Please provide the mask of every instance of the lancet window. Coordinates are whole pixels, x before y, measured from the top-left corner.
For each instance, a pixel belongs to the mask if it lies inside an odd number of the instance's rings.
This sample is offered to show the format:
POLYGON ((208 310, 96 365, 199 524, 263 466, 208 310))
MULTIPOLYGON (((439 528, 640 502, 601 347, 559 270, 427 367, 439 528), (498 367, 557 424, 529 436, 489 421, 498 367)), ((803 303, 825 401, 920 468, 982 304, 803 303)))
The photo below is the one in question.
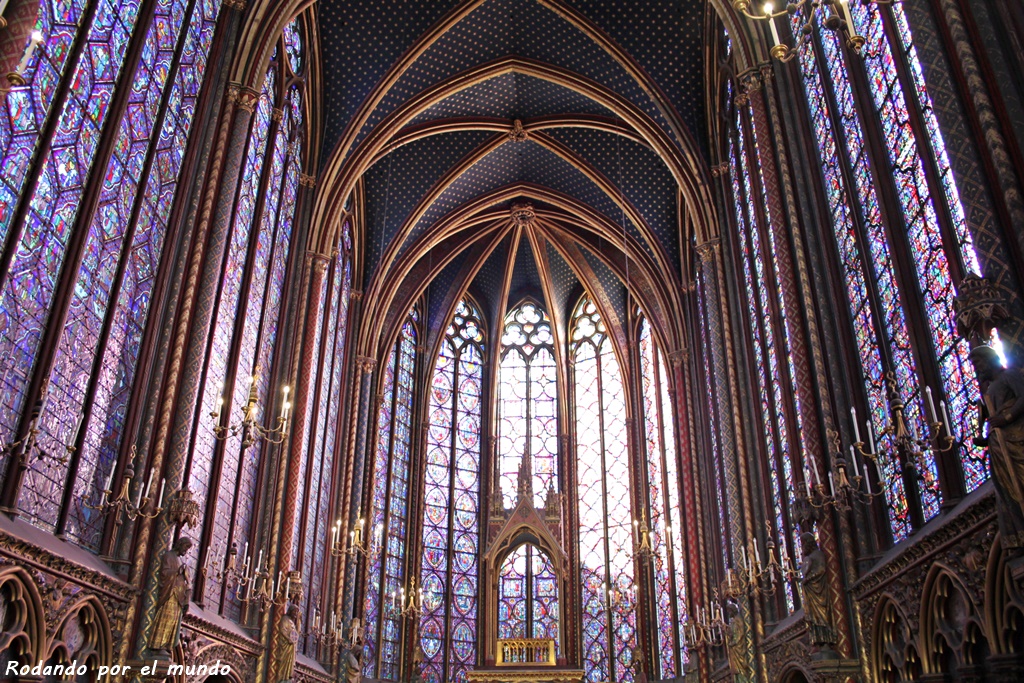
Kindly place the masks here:
POLYGON ((647 483, 647 504, 641 513, 642 520, 648 524, 653 563, 653 600, 657 634, 657 663, 663 679, 674 678, 680 674, 685 655, 685 644, 680 639, 686 614, 686 594, 685 563, 682 546, 682 512, 672 405, 666 366, 647 319, 643 318, 640 326, 639 351, 644 443, 647 483))
MULTIPOLYGON (((311 362, 315 372, 303 438, 305 462, 301 465, 295 525, 293 532, 293 552, 290 568, 301 572, 303 584, 302 624, 314 624, 323 620, 323 616, 333 611, 330 588, 332 577, 328 572, 328 536, 336 497, 335 482, 337 463, 342 461, 342 403, 346 397, 344 378, 346 358, 348 322, 352 277, 350 222, 345 222, 336 254, 327 267, 324 286, 323 315, 317 333, 318 342, 311 362)), ((326 658, 331 656, 327 649, 317 650, 312 634, 302 641, 306 653, 326 658)))
POLYGON ((423 590, 423 612, 420 618, 420 637, 426 660, 422 675, 430 683, 463 682, 476 661, 478 607, 480 532, 481 417, 483 390, 484 327, 478 310, 471 300, 465 299, 459 303, 448 328, 437 359, 429 396, 424 493, 422 562, 420 584, 423 590))
POLYGON ((851 6, 855 29, 868 40, 860 57, 850 53, 833 32, 816 25, 811 44, 802 48, 799 59, 811 120, 817 137, 819 161, 861 369, 863 394, 857 401, 863 433, 868 423, 883 454, 879 462, 893 540, 903 540, 912 529, 937 514, 944 496, 973 490, 989 476, 984 454, 971 441, 979 396, 967 360, 968 345, 956 335, 952 304, 958 282, 965 274, 981 272, 906 16, 902 7, 851 6), (940 481, 935 458, 928 452, 905 468, 896 457, 892 437, 879 434, 892 418, 889 407, 893 394, 902 400, 910 429, 919 435, 931 434, 925 386, 933 388, 935 405, 943 400, 952 419, 951 432, 960 444, 961 471, 951 474, 962 481, 940 481), (863 87, 863 99, 855 95, 863 87))
POLYGON ((155 2, 151 13, 142 13, 140 3, 104 1, 90 15, 83 0, 62 2, 40 1, 36 24, 38 46, 33 49, 23 74, 26 84, 12 88, 0 124, 0 240, 0 440, 11 443, 25 433, 41 391, 47 392, 39 422, 39 447, 60 455, 73 446, 75 456, 34 461, 25 476, 19 504, 25 518, 91 549, 99 550, 103 518, 85 504, 95 505, 119 453, 126 454, 127 409, 144 357, 140 352, 156 294, 168 267, 165 248, 173 235, 172 211, 220 4, 155 2))
POLYGON ((572 381, 574 396, 579 524, 579 555, 582 592, 582 651, 587 681, 632 681, 632 656, 637 643, 637 596, 634 572, 634 552, 627 425, 626 390, 621 369, 601 315, 592 301, 585 296, 577 306, 571 324, 569 353, 573 360, 572 381))
POLYGON ((558 490, 557 464, 558 448, 557 375, 551 323, 543 310, 531 301, 524 301, 507 315, 504 328, 499 379, 499 446, 500 486, 505 506, 510 507, 515 503, 520 463, 525 454, 529 453, 532 465, 535 506, 542 510, 548 488, 558 490))
POLYGON ((402 619, 394 605, 401 607, 400 589, 406 589, 406 553, 408 530, 411 449, 418 315, 414 308, 403 325, 380 377, 379 394, 381 398, 377 420, 377 439, 372 472, 372 491, 364 607, 365 628, 364 673, 370 677, 391 680, 398 680, 401 648, 400 644, 402 619))

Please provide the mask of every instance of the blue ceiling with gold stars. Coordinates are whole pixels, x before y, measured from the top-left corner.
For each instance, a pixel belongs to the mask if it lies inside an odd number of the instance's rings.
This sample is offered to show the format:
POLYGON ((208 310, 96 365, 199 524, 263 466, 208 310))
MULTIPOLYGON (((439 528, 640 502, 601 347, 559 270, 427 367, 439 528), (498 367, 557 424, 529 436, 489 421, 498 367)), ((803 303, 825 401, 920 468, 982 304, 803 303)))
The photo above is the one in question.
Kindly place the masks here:
MULTIPOLYGON (((599 216, 606 232, 602 248, 621 249, 626 237, 672 279, 680 272, 680 201, 676 173, 651 141, 653 136, 684 158, 705 164, 704 46, 706 0, 463 0, 322 0, 317 9, 322 56, 324 129, 322 163, 335 168, 357 163, 364 191, 364 288, 405 258, 421 259, 430 252, 433 229, 468 205, 514 186, 535 194, 563 198, 579 207, 580 216, 599 216), (519 120, 527 131, 520 137, 508 135, 519 120), (359 156, 372 144, 377 151, 359 156)), ((488 316, 502 317, 507 307, 526 294, 561 312, 564 321, 584 289, 598 287, 624 318, 626 304, 620 277, 597 258, 591 247, 580 247, 575 262, 564 257, 547 234, 562 219, 549 215, 531 236, 543 253, 535 255, 525 231, 517 242, 511 233, 492 251, 467 236, 465 250, 428 286, 428 318, 443 314, 445 291, 468 285, 488 316), (466 257, 483 261, 471 283, 464 282, 466 257), (498 300, 504 277, 511 276, 510 302, 498 300)), ((568 240, 584 218, 564 217, 573 227, 559 233, 568 240)))

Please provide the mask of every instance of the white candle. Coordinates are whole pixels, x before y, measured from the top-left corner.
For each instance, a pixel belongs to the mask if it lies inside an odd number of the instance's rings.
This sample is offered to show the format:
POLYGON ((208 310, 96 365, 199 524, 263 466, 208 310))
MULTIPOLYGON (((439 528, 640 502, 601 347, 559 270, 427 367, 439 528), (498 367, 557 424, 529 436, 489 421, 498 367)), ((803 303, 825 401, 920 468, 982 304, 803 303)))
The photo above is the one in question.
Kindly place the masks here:
POLYGON ((938 421, 935 409, 932 393, 930 386, 925 387, 926 402, 930 420, 933 424, 938 421))
POLYGON ((857 464, 856 452, 854 447, 851 444, 850 448, 851 458, 855 475, 859 477, 860 475, 859 468, 857 464))
POLYGON ((258 558, 256 565, 256 569, 258 572, 262 565, 263 549, 261 549, 258 558))
POLYGON ((159 499, 157 505, 158 508, 162 507, 162 504, 165 490, 166 480, 164 477, 161 481, 161 486, 159 495, 159 499))
POLYGON ((840 0, 840 4, 842 8, 845 19, 848 25, 848 29, 851 34, 854 34, 855 32, 852 15, 849 5, 848 0, 840 0))
POLYGON ((947 407, 944 401, 940 401, 940 406, 942 413, 943 418, 946 428, 947 434, 952 437, 952 423, 949 417, 947 407))
POLYGON ((855 407, 851 407, 851 415, 853 424, 855 439, 856 442, 860 443, 861 439, 856 411, 855 407))
POLYGON ((31 39, 16 70, 19 75, 23 75, 27 68, 36 48, 43 42, 43 36, 41 32, 37 30, 34 30, 31 35, 31 39))
POLYGON ((151 468, 150 472, 145 490, 144 497, 148 499, 151 488, 154 471, 151 468))
POLYGON ((809 480, 809 474, 806 467, 804 469, 805 478, 804 476, 804 481, 806 493, 808 498, 812 497, 811 496, 811 492, 809 480))
POLYGON ((107 480, 103 491, 112 491, 112 482, 114 475, 114 471, 116 467, 116 462, 112 464, 111 469, 107 480))
POLYGON ((872 454, 876 454, 872 425, 870 419, 866 421, 867 436, 868 435, 869 452, 872 454))
POLYGON ((289 598, 290 592, 290 580, 286 580, 285 583, 285 601, 287 602, 289 598))
POLYGON ((834 496, 835 489, 833 481, 833 476, 832 472, 828 472, 828 476, 830 487, 829 486, 830 494, 834 496))
POLYGON ((773 46, 779 45, 781 41, 780 41, 774 18, 771 16, 773 12, 773 7, 771 3, 766 3, 764 7, 765 16, 767 17, 767 21, 769 25, 773 41, 773 46))
POLYGON ((0 16, 3 16, 2 15, 5 10, 8 3, 8 0, 0 0, 0 16))

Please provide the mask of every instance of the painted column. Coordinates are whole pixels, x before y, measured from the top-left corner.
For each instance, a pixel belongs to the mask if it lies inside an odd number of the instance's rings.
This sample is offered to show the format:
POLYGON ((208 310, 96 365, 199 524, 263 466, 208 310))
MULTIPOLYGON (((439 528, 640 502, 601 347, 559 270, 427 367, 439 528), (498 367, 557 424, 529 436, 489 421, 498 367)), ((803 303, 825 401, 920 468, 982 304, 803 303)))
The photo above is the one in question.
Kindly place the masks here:
MULTIPOLYGON (((717 405, 712 408, 718 411, 722 426, 720 440, 726 479, 726 499, 730 517, 729 542, 733 548, 745 548, 749 530, 754 529, 749 506, 744 506, 743 501, 750 500, 749 474, 746 461, 739 455, 744 452, 742 441, 742 421, 738 412, 738 389, 735 374, 727 369, 736 367, 731 343, 731 330, 727 314, 729 309, 725 286, 720 238, 714 238, 696 246, 707 289, 708 331, 712 344, 711 352, 716 384, 724 390, 717 393, 717 405)), ((737 602, 739 619, 747 625, 743 638, 746 645, 746 652, 743 659, 753 681, 754 664, 753 615, 750 600, 744 595, 737 602)))
MULTIPOLYGON (((319 334, 317 323, 323 301, 324 281, 329 259, 317 254, 307 254, 309 277, 308 293, 305 310, 306 314, 298 374, 296 380, 292 433, 288 446, 286 462, 281 464, 285 467, 283 505, 276 543, 277 557, 272 576, 283 571, 286 575, 292 569, 291 564, 300 470, 307 455, 304 432, 308 427, 305 423, 307 408, 311 398, 311 387, 314 382, 313 367, 318 350, 316 344, 319 334)), ((284 608, 275 606, 273 612, 269 643, 271 656, 279 634, 281 620, 284 615, 284 608)), ((276 681, 277 662, 271 657, 269 668, 272 680, 276 681)))
MULTIPOLYGON (((373 446, 368 444, 369 424, 373 418, 373 381, 377 360, 368 356, 358 356, 356 362, 360 378, 359 390, 353 398, 357 407, 354 412, 356 416, 355 432, 350 453, 352 472, 349 507, 349 519, 357 519, 363 516, 363 493, 367 450, 373 446)), ((357 580, 366 573, 362 571, 366 559, 364 555, 351 558, 346 572, 343 605, 343 613, 346 626, 356 616, 362 617, 362 607, 357 602, 362 593, 356 586, 357 580)), ((367 517, 367 522, 363 537, 364 544, 369 548, 370 521, 367 517)))

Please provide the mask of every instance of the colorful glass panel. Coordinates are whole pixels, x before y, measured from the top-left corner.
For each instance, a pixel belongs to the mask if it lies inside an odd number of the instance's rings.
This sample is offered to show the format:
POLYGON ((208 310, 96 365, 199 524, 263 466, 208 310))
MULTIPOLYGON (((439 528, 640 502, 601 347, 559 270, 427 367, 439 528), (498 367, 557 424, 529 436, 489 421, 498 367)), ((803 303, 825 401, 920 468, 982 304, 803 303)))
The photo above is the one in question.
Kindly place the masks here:
POLYGON ((405 583, 404 562, 406 550, 410 457, 413 405, 413 385, 416 340, 415 317, 412 311, 398 337, 382 385, 385 404, 390 402, 389 408, 381 407, 378 422, 378 444, 375 462, 369 557, 369 574, 364 611, 366 621, 365 658, 364 670, 367 676, 391 680, 397 680, 400 652, 401 618, 393 608, 401 590, 409 590, 405 583))
MULTIPOLYGON (((25 400, 24 395, 51 307, 55 289, 81 203, 130 39, 134 31, 140 3, 136 1, 101 0, 83 52, 92 58, 78 61, 71 78, 69 93, 58 119, 52 141, 31 196, 20 239, 0 295, 0 311, 7 312, 0 324, 0 379, 3 383, 3 398, 0 402, 0 434, 6 441, 14 430, 25 400)), ((49 468, 43 467, 30 476, 39 483, 33 487, 49 496, 65 484, 49 468)), ((28 495, 25 504, 26 512, 47 526, 52 522, 37 496, 28 495)), ((60 438, 66 438, 67 425, 76 423, 77 414, 70 412, 60 419, 60 438)))
POLYGON ((430 396, 424 495, 423 530, 423 551, 420 580, 423 591, 423 612, 420 618, 420 634, 426 660, 422 674, 424 680, 433 683, 452 681, 464 683, 467 671, 475 664, 477 609, 481 442, 481 398, 483 362, 480 314, 464 299, 457 307, 437 360, 430 396))
POLYGON ((634 550, 625 395, 622 375, 601 316, 593 302, 585 297, 578 306, 573 321, 569 347, 575 361, 574 381, 576 398, 577 479, 580 525, 579 542, 582 584, 584 669, 587 681, 633 681, 632 658, 637 642, 637 596, 633 573, 634 550))
POLYGON ((499 433, 500 482, 505 507, 515 504, 520 461, 528 448, 531 457, 535 506, 542 508, 549 488, 557 491, 558 428, 557 423, 557 378, 551 325, 544 311, 531 302, 525 301, 506 316, 502 344, 502 359, 500 368, 499 433))
MULTIPOLYGON (((941 227, 926 176, 921 147, 912 127, 907 101, 897 74, 895 59, 878 6, 852 8, 855 26, 867 40, 862 52, 870 89, 881 121, 896 186, 902 205, 925 314, 937 358, 950 416, 956 416, 951 432, 962 445, 964 472, 969 491, 975 489, 989 476, 984 449, 973 444, 972 435, 977 422, 980 397, 968 359, 969 345, 956 331, 953 303, 956 295, 941 227)), ((959 249, 959 255, 967 268, 981 273, 953 181, 943 141, 933 114, 909 28, 901 7, 897 7, 892 14, 898 18, 896 32, 908 47, 905 53, 923 111, 923 116, 933 149, 959 249)), ((936 505, 926 509, 926 519, 937 514, 936 505)))
POLYGON ((678 469, 675 460, 675 438, 672 429, 671 404, 668 400, 668 382, 662 357, 653 337, 648 321, 644 317, 640 330, 640 366, 645 450, 647 462, 649 518, 651 545, 654 556, 654 600, 658 639, 658 659, 662 679, 675 678, 681 653, 677 653, 677 625, 685 619, 685 569, 683 565, 678 469))
MULTIPOLYGON (((749 171, 748 144, 739 111, 737 111, 737 132, 735 141, 730 142, 733 191, 748 304, 755 313, 751 318, 751 341, 756 367, 757 387, 761 408, 764 442, 768 457, 769 482, 773 508, 773 528, 780 547, 787 547, 786 530, 790 528, 784 510, 783 489, 789 490, 785 469, 791 458, 789 432, 779 372, 779 350, 777 343, 765 255, 762 244, 762 236, 752 203, 756 191, 749 171)), ((794 609, 793 586, 788 581, 786 585, 786 601, 790 610, 794 609)))

